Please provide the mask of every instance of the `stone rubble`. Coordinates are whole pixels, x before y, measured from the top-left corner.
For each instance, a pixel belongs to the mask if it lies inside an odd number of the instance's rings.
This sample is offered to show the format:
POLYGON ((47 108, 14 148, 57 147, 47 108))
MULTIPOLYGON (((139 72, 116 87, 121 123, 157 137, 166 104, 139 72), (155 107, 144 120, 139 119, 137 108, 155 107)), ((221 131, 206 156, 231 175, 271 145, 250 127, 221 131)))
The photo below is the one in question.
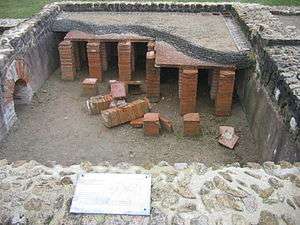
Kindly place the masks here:
POLYGON ((107 162, 94 165, 86 161, 79 164, 66 167, 50 162, 48 167, 33 161, 27 162, 23 160, 11 163, 4 159, 0 163, 1 180, 0 185, 0 224, 90 224, 121 225, 125 224, 142 225, 150 224, 155 225, 169 224, 174 225, 220 225, 231 224, 235 225, 246 224, 274 225, 285 224, 291 225, 300 223, 300 189, 299 185, 300 171, 299 163, 294 165, 283 162, 278 165, 268 161, 261 166, 255 163, 248 163, 245 167, 241 167, 237 164, 209 168, 200 163, 178 163, 173 166, 163 161, 157 165, 137 166, 126 163, 120 163, 114 166, 107 162), (69 211, 77 176, 83 173, 144 173, 152 175, 151 205, 151 217, 118 215, 86 215, 70 214, 69 211), (257 174, 257 177, 249 176, 249 173, 257 174))

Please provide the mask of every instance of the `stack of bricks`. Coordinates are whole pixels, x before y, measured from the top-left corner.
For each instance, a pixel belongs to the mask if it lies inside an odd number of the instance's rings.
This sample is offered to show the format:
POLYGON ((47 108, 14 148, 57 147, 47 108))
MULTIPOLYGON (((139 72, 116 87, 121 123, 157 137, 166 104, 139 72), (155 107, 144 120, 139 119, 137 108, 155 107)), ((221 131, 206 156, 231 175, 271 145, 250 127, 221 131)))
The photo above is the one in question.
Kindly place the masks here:
POLYGON ((102 67, 103 71, 107 71, 108 67, 107 55, 106 44, 107 43, 103 42, 100 44, 100 51, 102 55, 102 67))
POLYGON ((86 104, 88 109, 91 114, 100 114, 101 112, 102 111, 108 109, 113 99, 112 95, 108 94, 109 95, 100 95, 89 97, 91 98, 87 100, 86 104))
POLYGON ((85 78, 82 83, 82 88, 83 96, 85 96, 89 97, 94 96, 98 94, 98 86, 97 82, 98 82, 97 78, 85 78))
POLYGON ((147 44, 148 51, 154 51, 155 49, 155 42, 153 41, 149 41, 147 44))
POLYGON ((103 111, 101 113, 104 123, 105 126, 109 127, 113 127, 139 118, 143 117, 145 113, 149 112, 149 103, 147 99, 143 99, 145 100, 137 100, 127 104, 126 106, 120 107, 111 108, 103 111))
POLYGON ((159 117, 159 113, 146 113, 144 116, 143 123, 144 121, 144 134, 147 136, 157 136, 159 135, 160 125, 159 117))
POLYGON ((181 69, 179 75, 179 89, 180 109, 181 115, 183 115, 187 113, 191 113, 196 112, 197 89, 198 83, 198 72, 197 68, 193 68, 189 69, 181 69))
POLYGON ((183 120, 184 134, 186 136, 194 136, 199 134, 200 130, 200 120, 199 113, 188 113, 183 116, 183 120))
POLYGON ((232 98, 233 94, 235 77, 235 68, 228 68, 224 69, 220 69, 219 72, 217 88, 217 92, 215 102, 215 114, 218 116, 227 116, 231 115, 232 98))
POLYGON ((146 92, 147 96, 151 102, 158 102, 160 98, 160 70, 157 68, 155 68, 155 52, 153 51, 149 51, 151 52, 147 52, 146 61, 146 92))
POLYGON ((213 100, 215 100, 216 95, 217 91, 218 83, 219 69, 213 69, 211 74, 212 78, 211 76, 210 92, 210 98, 213 100))
POLYGON ((135 52, 134 43, 131 43, 131 68, 133 74, 135 71, 135 52))
POLYGON ((62 80, 74 80, 76 76, 76 64, 78 64, 75 54, 75 47, 71 41, 63 40, 59 45, 59 49, 61 68, 61 76, 62 80))
POLYGON ((89 76, 93 78, 97 78, 99 82, 102 82, 103 72, 103 57, 102 59, 103 53, 100 51, 104 48, 100 48, 103 43, 95 42, 96 43, 92 42, 91 43, 87 43, 87 52, 88 60, 89 72, 89 76))
POLYGON ((119 42, 118 45, 118 60, 119 76, 119 80, 122 81, 127 81, 131 80, 132 72, 132 51, 131 42, 127 41, 128 42, 119 42))

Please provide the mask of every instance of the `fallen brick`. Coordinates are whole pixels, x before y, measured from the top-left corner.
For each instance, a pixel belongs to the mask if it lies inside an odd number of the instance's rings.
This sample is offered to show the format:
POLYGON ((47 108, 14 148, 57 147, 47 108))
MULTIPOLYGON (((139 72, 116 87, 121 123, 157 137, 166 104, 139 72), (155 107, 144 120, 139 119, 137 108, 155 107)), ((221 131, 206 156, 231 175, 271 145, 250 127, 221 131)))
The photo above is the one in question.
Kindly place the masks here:
POLYGON ((160 125, 159 118, 159 113, 146 113, 144 116, 144 134, 148 136, 158 136, 159 134, 160 125))
POLYGON ((108 95, 100 95, 89 97, 91 98, 86 101, 87 107, 88 109, 91 114, 100 114, 101 112, 102 111, 108 109, 113 99, 111 95, 110 94, 108 95))
POLYGON ((130 121, 130 125, 134 128, 142 128, 143 126, 143 122, 144 118, 143 117, 130 121))
POLYGON ((111 87, 111 94, 115 100, 116 99, 126 98, 126 93, 125 84, 123 82, 117 81, 115 81, 110 83, 111 87))
POLYGON ((163 129, 169 132, 173 132, 173 126, 171 121, 168 117, 161 115, 159 115, 159 120, 161 125, 163 129))
POLYGON ((89 97, 94 96, 98 94, 98 88, 97 84, 98 80, 97 78, 85 78, 82 82, 82 90, 83 96, 87 96, 89 97))
POLYGON ((110 127, 118 126, 119 125, 133 120, 144 116, 145 113, 149 112, 149 106, 150 106, 148 101, 146 98, 142 100, 137 100, 127 104, 126 106, 122 107, 111 108, 103 111, 101 113, 104 123, 105 126, 110 127))
POLYGON ((200 120, 199 113, 188 113, 183 116, 184 134, 186 136, 194 136, 198 134, 199 134, 200 130, 200 120))
POLYGON ((233 149, 235 146, 239 138, 236 134, 235 136, 234 128, 229 126, 220 126, 219 128, 220 136, 218 140, 219 143, 224 146, 228 148, 233 149))

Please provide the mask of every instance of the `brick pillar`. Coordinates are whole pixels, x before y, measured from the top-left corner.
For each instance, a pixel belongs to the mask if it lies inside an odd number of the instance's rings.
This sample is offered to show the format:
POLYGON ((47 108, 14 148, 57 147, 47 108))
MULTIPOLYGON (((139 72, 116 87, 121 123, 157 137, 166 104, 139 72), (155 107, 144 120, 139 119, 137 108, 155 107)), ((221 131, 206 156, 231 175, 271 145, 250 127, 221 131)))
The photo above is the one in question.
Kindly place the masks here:
POLYGON ((61 68, 61 78, 64 80, 74 80, 76 76, 76 58, 74 50, 73 43, 70 41, 65 41, 67 40, 63 41, 59 44, 59 49, 61 68))
POLYGON ((147 52, 146 59, 146 94, 150 101, 151 102, 158 102, 160 98, 160 69, 155 67, 155 55, 154 51, 149 51, 151 52, 147 52))
POLYGON ((132 42, 131 49, 131 66, 132 72, 135 72, 135 56, 134 45, 132 42))
POLYGON ((132 72, 132 55, 131 50, 132 52, 131 42, 127 41, 128 42, 119 42, 118 45, 118 58, 119 76, 119 80, 122 81, 129 81, 131 80, 132 72))
POLYGON ((147 44, 148 51, 154 51, 155 49, 155 42, 153 41, 149 41, 147 44))
POLYGON ((106 45, 107 44, 103 42, 100 46, 101 50, 100 50, 102 54, 102 61, 103 67, 103 71, 107 71, 108 67, 107 54, 106 45))
POLYGON ((179 89, 180 109, 181 115, 187 114, 188 113, 192 113, 196 112, 197 89, 198 83, 198 69, 196 68, 193 68, 189 69, 181 69, 179 75, 179 89))
POLYGON ((88 62, 89 72, 89 76, 93 78, 97 78, 99 82, 102 82, 103 73, 103 69, 101 49, 100 46, 104 43, 87 43, 87 50, 88 62))
POLYGON ((210 98, 213 100, 215 100, 216 95, 217 91, 218 83, 219 69, 213 69, 211 74, 212 78, 211 77, 210 92, 210 98))
POLYGON ((220 69, 219 72, 216 97, 215 102, 215 114, 218 116, 227 116, 231 114, 232 98, 234 88, 235 74, 235 68, 223 68, 225 69, 220 69))

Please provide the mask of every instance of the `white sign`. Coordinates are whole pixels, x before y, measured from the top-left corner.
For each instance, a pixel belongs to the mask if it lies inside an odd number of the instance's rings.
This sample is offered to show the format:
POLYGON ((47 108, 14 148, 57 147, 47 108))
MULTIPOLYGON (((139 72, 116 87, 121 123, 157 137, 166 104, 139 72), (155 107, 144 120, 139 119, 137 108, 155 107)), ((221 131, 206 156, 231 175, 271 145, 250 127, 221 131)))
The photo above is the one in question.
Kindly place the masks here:
POLYGON ((89 173, 85 174, 79 175, 76 186, 75 191, 70 210, 71 213, 90 213, 113 214, 140 215, 150 215, 150 206, 151 184, 151 175, 145 174, 121 174, 99 173, 89 173))

